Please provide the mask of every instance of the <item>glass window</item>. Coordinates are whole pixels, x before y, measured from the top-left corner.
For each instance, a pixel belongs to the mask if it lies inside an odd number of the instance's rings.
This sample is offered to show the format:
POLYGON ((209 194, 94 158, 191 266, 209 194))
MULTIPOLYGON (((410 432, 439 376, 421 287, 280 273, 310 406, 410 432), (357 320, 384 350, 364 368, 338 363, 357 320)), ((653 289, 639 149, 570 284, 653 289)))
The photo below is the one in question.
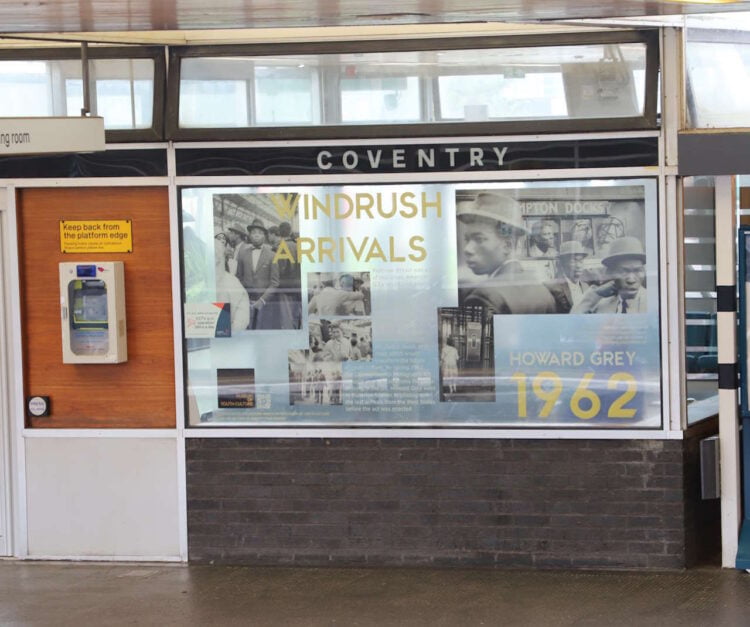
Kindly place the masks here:
POLYGON ((379 123, 418 122, 421 116, 419 78, 412 76, 410 77, 376 78, 342 78, 341 83, 341 118, 343 123, 379 123))
POLYGON ((747 85, 750 80, 750 13, 734 12, 725 14, 686 16, 686 58, 688 123, 693 128, 729 128, 750 126, 750 111, 747 106, 747 85))
POLYGON ((310 124, 319 119, 319 103, 317 99, 316 74, 312 68, 305 67, 304 63, 299 63, 297 67, 289 67, 266 65, 257 65, 255 71, 256 119, 258 125, 269 126, 296 124, 310 124))
MULTIPOLYGON (((80 116, 83 103, 82 73, 80 60, 64 60, 10 61, 0 59, 0 87, 5 95, 0 101, 0 116, 80 116)), ((105 129, 145 129, 153 126, 154 92, 154 63, 152 59, 91 59, 90 64, 90 78, 92 82, 91 103, 91 114, 103 117, 105 129)))
POLYGON ((181 189, 183 297, 189 425, 316 426, 454 426, 534 428, 660 428, 661 408, 656 180, 652 179, 619 180, 339 185, 268 187, 185 188, 181 189))
POLYGON ((561 73, 537 73, 524 76, 513 77, 476 75, 470 76, 453 76, 441 77, 439 81, 442 119, 478 121, 494 118, 526 118, 565 117, 568 111, 565 98, 565 91, 561 73))
POLYGON ((0 115, 5 117, 24 116, 49 116, 59 114, 53 110, 52 87, 53 82, 52 69, 49 63, 44 61, 0 61, 0 88, 4 96, 0 100, 0 115))
POLYGON ((180 89, 179 126, 183 128, 239 128, 246 127, 358 125, 516 121, 521 120, 562 120, 636 118, 646 116, 647 46, 644 40, 627 43, 596 43, 575 45, 378 52, 276 56, 214 56, 176 58, 180 65, 180 89))
POLYGON ((318 73, 308 65, 316 60, 305 57, 287 58, 280 62, 265 58, 187 58, 182 60, 180 83, 180 125, 185 128, 238 128, 252 126, 308 125, 319 119, 320 111, 317 85, 318 73))
POLYGON ((622 44, 531 48, 483 51, 476 50, 440 53, 448 71, 439 80, 442 119, 472 120, 514 118, 580 118, 642 115, 644 106, 643 89, 646 49, 644 44, 622 44))
POLYGON ((712 177, 690 178, 684 180, 685 311, 686 381, 688 424, 716 415, 718 411, 718 361, 717 338, 715 256, 716 248, 715 233, 714 185, 712 177))
POLYGON ((747 85, 750 81, 750 44, 689 42, 687 49, 687 71, 689 88, 688 107, 691 128, 744 127, 750 126, 750 112, 747 105, 747 85))
POLYGON ((246 83, 242 81, 222 80, 209 81, 193 80, 186 79, 181 82, 180 115, 181 124, 185 127, 243 127, 249 125, 248 97, 246 83))

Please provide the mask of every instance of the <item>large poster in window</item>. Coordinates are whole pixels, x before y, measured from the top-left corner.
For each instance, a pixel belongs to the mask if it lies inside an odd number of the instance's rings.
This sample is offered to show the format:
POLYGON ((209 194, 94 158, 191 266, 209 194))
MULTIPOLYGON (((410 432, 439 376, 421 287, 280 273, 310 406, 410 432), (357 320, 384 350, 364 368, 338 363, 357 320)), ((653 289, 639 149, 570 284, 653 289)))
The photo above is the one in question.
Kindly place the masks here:
POLYGON ((190 425, 315 426, 469 426, 597 428, 657 428, 661 427, 660 358, 656 184, 651 178, 614 180, 292 187, 186 188, 181 192, 187 397, 190 425), (254 402, 227 404, 221 373, 247 372, 253 375, 233 379, 232 392, 254 402), (212 311, 216 321, 195 326, 212 311))

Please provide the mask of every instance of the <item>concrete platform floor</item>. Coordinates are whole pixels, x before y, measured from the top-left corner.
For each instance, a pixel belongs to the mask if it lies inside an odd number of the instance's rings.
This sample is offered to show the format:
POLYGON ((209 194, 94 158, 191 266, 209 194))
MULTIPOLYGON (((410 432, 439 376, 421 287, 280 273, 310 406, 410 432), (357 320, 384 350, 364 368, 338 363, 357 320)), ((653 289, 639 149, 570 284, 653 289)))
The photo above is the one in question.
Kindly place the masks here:
POLYGON ((269 568, 183 565, 0 561, 0 625, 199 625, 306 626, 329 625, 360 626, 418 625, 445 626, 487 625, 564 626, 745 626, 750 625, 750 575, 743 572, 710 568, 661 573, 399 569, 269 568))

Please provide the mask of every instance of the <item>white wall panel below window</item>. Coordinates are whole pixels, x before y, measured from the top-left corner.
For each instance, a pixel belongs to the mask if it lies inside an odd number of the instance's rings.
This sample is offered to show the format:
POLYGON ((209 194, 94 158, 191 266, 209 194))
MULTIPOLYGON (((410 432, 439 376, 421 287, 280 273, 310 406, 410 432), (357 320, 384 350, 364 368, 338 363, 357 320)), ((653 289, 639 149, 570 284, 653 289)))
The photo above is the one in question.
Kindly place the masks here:
POLYGON ((177 441, 171 438, 104 438, 33 437, 25 440, 28 519, 28 557, 38 558, 179 560, 177 441))

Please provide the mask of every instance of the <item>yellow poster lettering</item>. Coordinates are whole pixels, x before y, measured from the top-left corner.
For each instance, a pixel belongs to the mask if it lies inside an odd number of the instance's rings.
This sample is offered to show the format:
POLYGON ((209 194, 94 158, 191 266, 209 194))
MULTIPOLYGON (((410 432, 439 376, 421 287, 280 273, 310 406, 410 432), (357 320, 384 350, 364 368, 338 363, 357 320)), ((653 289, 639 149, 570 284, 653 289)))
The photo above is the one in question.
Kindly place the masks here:
POLYGON ((594 375, 593 371, 584 375, 570 400, 570 406, 571 410, 575 416, 583 420, 587 420, 595 417, 599 412, 601 408, 601 401, 598 395, 587 387, 594 375), (589 402, 589 409, 584 409, 581 402, 589 402))
MULTIPOLYGON (((427 192, 422 192, 419 196, 413 192, 393 192, 389 194, 361 192, 353 194, 344 193, 324 194, 321 198, 308 194, 302 195, 302 209, 306 220, 318 220, 325 217, 341 220, 352 219, 363 220, 390 219, 398 217, 408 219, 419 218, 426 219, 430 217, 442 218, 442 199, 439 191, 433 197, 427 192)), ((280 216, 296 209, 299 199, 295 203, 280 195, 272 201, 280 216)))
POLYGON ((371 245, 368 253, 365 259, 365 262, 369 262, 373 259, 379 259, 383 261, 388 261, 383 250, 378 241, 374 239, 371 245))
POLYGON ((418 215, 419 209, 416 203, 411 200, 415 197, 415 194, 411 192, 406 192, 402 194, 401 202, 404 208, 401 213, 402 217, 407 218, 413 218, 418 215))
POLYGON ((430 207, 436 209, 435 218, 442 218, 442 212, 441 193, 438 191, 436 194, 434 202, 429 200, 426 192, 422 192, 422 217, 427 217, 427 211, 430 207))
POLYGON ((355 196, 357 216, 359 218, 364 212, 368 217, 372 218, 372 209, 375 205, 375 198, 372 194, 366 193, 360 193, 355 196))
POLYGON ((410 248, 416 253, 410 253, 408 256, 409 259, 414 262, 421 262, 425 260, 427 255, 427 252, 425 248, 419 244, 424 242, 424 238, 421 236, 412 236, 409 241, 410 248))
POLYGON ((402 256, 398 256, 395 251, 395 240, 392 236, 389 239, 389 245, 390 261, 395 262, 403 262, 407 259, 402 256))
POLYGON ((545 403, 539 413, 539 418, 547 418, 550 414, 560 396, 563 387, 562 382, 559 376, 553 372, 549 371, 542 371, 533 379, 532 388, 536 396, 545 403), (544 385, 551 382, 551 386, 544 385))
POLYGON ((270 194, 270 199, 276 210, 277 214, 285 220, 292 220, 296 212, 299 203, 300 195, 295 193, 289 194, 270 194))
POLYGON ((298 261, 301 262, 303 256, 307 258, 309 262, 314 263, 315 261, 313 254, 315 249, 315 239, 304 237, 300 237, 297 243, 298 261))
POLYGON ((516 372, 510 378, 517 383, 517 398, 518 418, 526 418, 528 414, 527 411, 527 389, 526 376, 520 372, 516 372))
POLYGON ((279 244, 274 256, 273 263, 278 263, 278 261, 283 260, 289 261, 295 264, 297 261, 289 248, 287 241, 283 239, 279 241, 279 244))
POLYGON ((358 249, 350 237, 346 238, 348 244, 354 255, 357 261, 360 261, 363 254, 366 246, 369 240, 369 237, 365 237, 358 249))
POLYGON ((334 215, 336 219, 345 219, 351 216, 355 205, 350 195, 339 193, 334 195, 334 207, 335 205, 334 215))
POLYGON ((633 399, 637 393, 637 381, 631 374, 623 372, 618 372, 609 377, 608 384, 608 389, 617 389, 619 383, 625 383, 626 390, 612 403, 609 409, 608 418, 633 418, 636 413, 636 408, 626 408, 625 405, 633 399))
POLYGON ((334 239, 329 237, 321 237, 318 241, 318 261, 321 262, 327 257, 331 262, 334 262, 334 253, 336 246, 334 239))

